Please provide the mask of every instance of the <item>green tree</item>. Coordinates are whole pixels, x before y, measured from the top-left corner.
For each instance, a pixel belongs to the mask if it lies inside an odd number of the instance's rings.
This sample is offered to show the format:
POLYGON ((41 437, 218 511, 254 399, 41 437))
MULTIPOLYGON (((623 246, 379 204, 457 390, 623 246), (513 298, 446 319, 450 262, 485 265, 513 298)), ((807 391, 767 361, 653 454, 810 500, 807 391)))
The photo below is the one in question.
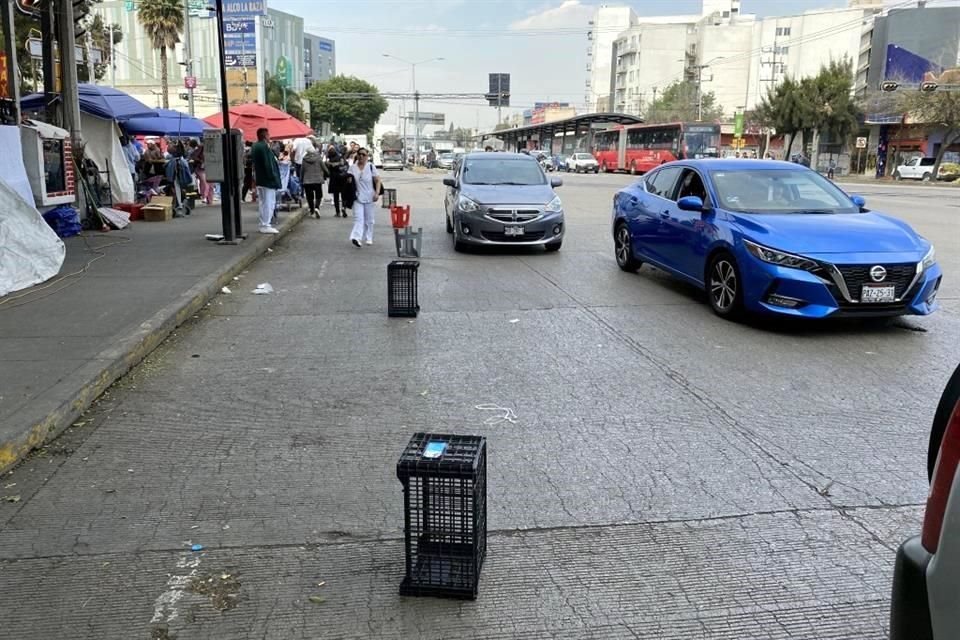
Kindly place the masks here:
POLYGON ((954 90, 941 89, 928 93, 907 89, 900 89, 896 92, 897 102, 903 112, 909 114, 912 121, 924 124, 929 133, 934 130, 943 130, 943 138, 935 157, 935 162, 930 174, 937 176, 945 154, 951 145, 960 143, 960 91, 954 90))
POLYGON ((701 111, 702 115, 699 119, 703 121, 715 121, 721 119, 723 115, 723 108, 717 104, 715 95, 711 92, 704 93, 702 97, 702 110, 699 107, 697 82, 683 79, 670 85, 654 100, 647 105, 645 116, 647 122, 652 123, 697 121, 701 111))
POLYGON ((168 49, 173 50, 176 44, 180 43, 180 35, 184 27, 184 6, 182 0, 139 0, 137 18, 144 29, 152 47, 160 52, 162 108, 169 108, 168 49))
POLYGON ((326 81, 313 84, 304 93, 303 97, 309 101, 313 128, 318 129, 321 122, 328 122, 335 131, 341 133, 354 133, 371 131, 380 117, 388 109, 388 104, 374 85, 355 77, 340 75, 326 81))
POLYGON ((302 99, 301 95, 290 89, 285 90, 275 75, 265 71, 264 85, 267 104, 284 111, 294 117, 302 121, 305 115, 302 104, 302 99))
POLYGON ((796 80, 787 78, 769 91, 756 110, 756 117, 764 125, 774 128, 778 133, 789 135, 789 140, 785 155, 789 157, 794 141, 799 134, 806 143, 814 130, 818 130, 832 140, 845 142, 858 130, 861 111, 852 96, 853 82, 852 62, 846 59, 842 61, 831 61, 829 65, 823 66, 817 76, 796 80))

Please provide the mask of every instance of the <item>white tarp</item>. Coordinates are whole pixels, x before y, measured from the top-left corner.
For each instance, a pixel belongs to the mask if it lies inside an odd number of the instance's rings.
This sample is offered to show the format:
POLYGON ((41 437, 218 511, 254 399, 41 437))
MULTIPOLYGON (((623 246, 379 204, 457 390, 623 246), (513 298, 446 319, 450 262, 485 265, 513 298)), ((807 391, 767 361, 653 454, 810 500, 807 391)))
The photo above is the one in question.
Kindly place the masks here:
POLYGON ((82 137, 85 144, 85 155, 96 163, 101 170, 110 169, 110 185, 114 202, 135 202, 135 187, 122 149, 119 142, 120 131, 114 121, 103 119, 81 112, 81 123, 82 137))
POLYGON ((0 149, 8 150, 0 154, 0 296, 37 284, 55 276, 61 268, 65 255, 65 246, 41 216, 33 204, 33 197, 22 158, 19 127, 0 126, 0 149))

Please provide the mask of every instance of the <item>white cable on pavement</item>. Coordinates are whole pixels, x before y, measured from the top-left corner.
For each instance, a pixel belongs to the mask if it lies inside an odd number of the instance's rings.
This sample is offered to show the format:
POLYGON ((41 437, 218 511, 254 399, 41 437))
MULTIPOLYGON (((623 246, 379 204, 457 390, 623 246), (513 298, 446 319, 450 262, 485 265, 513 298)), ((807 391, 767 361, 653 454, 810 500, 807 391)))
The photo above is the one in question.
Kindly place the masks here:
POLYGON ((517 424, 517 416, 515 412, 512 408, 502 407, 496 404, 484 404, 476 405, 475 409, 482 411, 494 411, 498 414, 491 416, 484 421, 484 425, 490 426, 504 422, 508 422, 512 424, 517 424))

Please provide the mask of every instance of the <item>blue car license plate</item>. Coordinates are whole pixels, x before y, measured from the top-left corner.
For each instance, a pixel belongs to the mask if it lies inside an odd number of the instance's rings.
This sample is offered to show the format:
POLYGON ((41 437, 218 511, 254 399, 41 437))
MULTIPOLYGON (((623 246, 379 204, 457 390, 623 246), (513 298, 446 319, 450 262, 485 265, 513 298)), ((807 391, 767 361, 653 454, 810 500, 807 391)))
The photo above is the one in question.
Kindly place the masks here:
POLYGON ((506 226, 504 229, 505 236, 524 236, 525 231, 523 226, 506 226))
POLYGON ((874 285, 864 285, 862 288, 860 301, 863 303, 889 303, 895 301, 895 287, 891 285, 876 286, 874 285))

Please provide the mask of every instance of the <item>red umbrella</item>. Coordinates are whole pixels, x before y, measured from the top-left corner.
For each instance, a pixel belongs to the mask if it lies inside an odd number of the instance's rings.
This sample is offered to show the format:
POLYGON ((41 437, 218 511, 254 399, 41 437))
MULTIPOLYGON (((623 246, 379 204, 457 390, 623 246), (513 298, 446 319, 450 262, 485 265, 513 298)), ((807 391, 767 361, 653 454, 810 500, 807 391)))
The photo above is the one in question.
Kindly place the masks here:
MULTIPOLYGON (((271 106, 257 103, 248 103, 233 106, 229 108, 231 128, 240 129, 243 133, 245 141, 256 142, 256 131, 262 127, 266 127, 272 139, 282 139, 303 137, 312 134, 313 130, 305 124, 288 114, 271 106)), ((222 128, 222 114, 218 112, 204 119, 205 122, 216 128, 222 128)))

